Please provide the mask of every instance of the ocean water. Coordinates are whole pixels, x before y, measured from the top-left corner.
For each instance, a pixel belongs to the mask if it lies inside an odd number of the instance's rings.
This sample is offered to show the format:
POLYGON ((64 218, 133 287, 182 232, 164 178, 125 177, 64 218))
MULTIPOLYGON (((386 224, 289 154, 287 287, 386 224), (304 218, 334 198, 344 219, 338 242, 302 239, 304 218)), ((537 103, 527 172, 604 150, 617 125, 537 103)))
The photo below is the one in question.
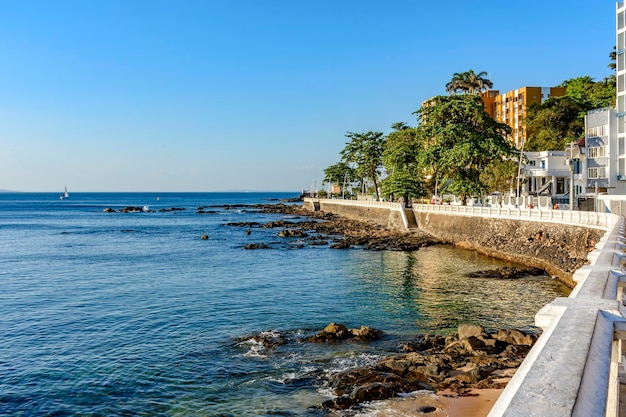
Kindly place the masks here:
POLYGON ((278 230, 227 226, 229 222, 267 222, 284 218, 278 214, 265 214, 243 207, 223 207, 238 204, 274 203, 297 193, 74 193, 64 201, 55 193, 4 193, 0 195, 0 416, 333 416, 316 407, 331 395, 319 376, 378 360, 398 341, 422 333, 450 333, 459 323, 472 322, 493 329, 504 327, 532 328, 536 311, 556 297, 566 295, 568 290, 554 280, 534 277, 507 281, 463 277, 463 273, 511 264, 443 245, 410 252, 367 251, 362 249, 334 250, 326 246, 307 246, 298 238, 278 238, 278 230), (380 343, 309 344, 302 339, 319 331, 331 321, 354 327, 366 325, 383 330, 388 336, 380 343), (273 349, 265 348, 250 338, 262 331, 289 341, 273 349), (155 212, 103 213, 105 207, 117 209, 128 206, 146 206, 155 212), (272 249, 244 250, 246 243, 268 243, 272 249), (186 210, 158 211, 172 207, 186 210), (201 205, 207 213, 196 213, 201 205))

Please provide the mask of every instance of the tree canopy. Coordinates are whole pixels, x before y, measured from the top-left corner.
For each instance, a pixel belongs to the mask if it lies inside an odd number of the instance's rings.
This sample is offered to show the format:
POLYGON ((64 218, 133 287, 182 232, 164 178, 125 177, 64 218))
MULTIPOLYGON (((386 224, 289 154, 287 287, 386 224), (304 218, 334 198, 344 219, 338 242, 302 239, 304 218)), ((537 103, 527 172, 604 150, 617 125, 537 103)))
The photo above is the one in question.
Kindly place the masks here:
POLYGON ((422 181, 421 168, 418 163, 419 155, 422 148, 422 144, 417 129, 410 127, 403 123, 395 123, 392 127, 394 130, 387 136, 383 153, 383 162, 388 175, 382 183, 383 195, 389 197, 402 196, 407 203, 411 198, 424 196, 424 191, 422 181))
POLYGON ((329 183, 339 185, 343 193, 344 183, 346 182, 351 183, 357 180, 356 172, 351 166, 344 162, 339 162, 335 164, 328 167, 324 170, 324 181, 329 183))
POLYGON ((488 164, 511 155, 512 149, 505 136, 511 132, 507 125, 495 121, 485 111, 480 97, 469 95, 438 96, 433 104, 423 107, 417 112, 422 121, 419 129, 425 145, 419 156, 420 163, 437 177, 447 191, 461 196, 464 203, 467 197, 473 194, 480 194, 485 191, 486 185, 480 180, 480 174, 488 164))
POLYGON ((446 84, 446 91, 451 94, 459 92, 466 94, 476 95, 488 89, 493 87, 493 83, 487 78, 488 72, 483 71, 476 73, 471 68, 469 71, 461 73, 454 73, 450 82, 446 84))
POLYGON ((567 96, 562 97, 552 97, 542 104, 531 105, 527 110, 527 117, 526 126, 529 139, 524 149, 531 151, 554 150, 560 150, 565 148, 568 143, 578 140, 584 132, 584 120, 580 118, 585 112, 585 107, 576 100, 567 96))
POLYGON ((342 161, 353 166, 357 175, 365 180, 371 180, 374 185, 376 200, 379 200, 379 187, 378 182, 380 173, 378 168, 382 166, 382 156, 385 139, 382 132, 374 132, 370 131, 366 133, 360 133, 348 132, 345 136, 351 140, 346 143, 345 148, 341 151, 342 161))

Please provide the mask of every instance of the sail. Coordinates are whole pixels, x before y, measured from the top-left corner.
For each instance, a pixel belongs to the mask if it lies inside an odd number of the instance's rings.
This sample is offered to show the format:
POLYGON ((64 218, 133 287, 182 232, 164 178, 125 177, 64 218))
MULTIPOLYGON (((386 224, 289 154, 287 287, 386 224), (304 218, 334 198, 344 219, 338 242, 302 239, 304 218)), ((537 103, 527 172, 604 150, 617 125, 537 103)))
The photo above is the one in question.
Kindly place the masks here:
POLYGON ((67 190, 67 188, 65 185, 65 189, 64 196, 65 198, 69 197, 69 194, 67 190))

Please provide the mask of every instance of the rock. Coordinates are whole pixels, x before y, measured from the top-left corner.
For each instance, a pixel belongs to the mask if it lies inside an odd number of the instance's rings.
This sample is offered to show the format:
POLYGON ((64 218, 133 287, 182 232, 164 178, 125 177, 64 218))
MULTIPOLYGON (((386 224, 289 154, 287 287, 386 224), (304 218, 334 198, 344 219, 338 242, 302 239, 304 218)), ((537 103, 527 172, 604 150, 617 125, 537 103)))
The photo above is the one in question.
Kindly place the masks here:
POLYGON ((248 250, 257 249, 271 249, 271 247, 263 243, 249 243, 244 246, 244 249, 248 250))
POLYGON ((402 392, 409 392, 426 388, 424 384, 406 379, 392 373, 378 371, 366 368, 358 368, 352 370, 341 372, 330 377, 329 385, 333 391, 338 397, 332 400, 327 401, 322 404, 323 407, 329 409, 345 409, 363 402, 391 398, 402 392))
POLYGON ((205 234, 203 234, 202 236, 201 234, 201 239, 204 240, 208 240, 209 238, 209 236, 205 234))
POLYGON ((350 333, 354 336, 355 339, 362 341, 372 341, 381 339, 383 335, 382 331, 374 329, 368 326, 361 326, 361 329, 349 329, 350 333))
POLYGON ((500 329, 496 335, 495 334, 495 339, 508 344, 513 345, 524 345, 529 346, 533 345, 536 340, 537 336, 531 334, 527 334, 521 331, 516 329, 510 330, 506 330, 500 329))
POLYGON ((541 269, 535 268, 502 267, 497 269, 485 270, 468 273, 465 275, 472 278, 484 278, 507 279, 514 279, 521 278, 527 276, 539 276, 546 275, 545 271, 541 269))
POLYGON ((251 227, 249 228, 255 227, 260 225, 260 223, 256 222, 230 222, 225 224, 226 226, 245 227, 251 227))
POLYGON ((344 239, 330 246, 331 249, 347 249, 351 246, 349 242, 344 239))
POLYGON ((343 340, 353 336, 352 335, 346 326, 342 324, 330 323, 320 332, 313 336, 308 339, 311 342, 317 343, 322 342, 327 342, 343 340))
POLYGON ((431 413, 437 411, 437 408, 436 408, 432 406, 422 406, 418 408, 417 411, 424 414, 431 413))
POLYGON ((106 208, 102 211, 105 213, 112 213, 117 211, 111 208, 106 208))
POLYGON ((367 342, 381 339, 383 335, 382 331, 367 326, 363 326, 359 329, 348 329, 345 325, 337 323, 330 323, 321 331, 315 335, 307 339, 308 341, 316 343, 323 342, 331 342, 349 339, 353 339, 358 341, 367 342))
POLYGON ((143 207, 132 206, 128 206, 119 210, 120 212, 127 213, 134 213, 141 212, 143 211, 143 207))
POLYGON ((253 336, 252 339, 266 348, 273 348, 277 346, 286 344, 288 343, 287 339, 284 335, 279 332, 275 331, 264 331, 266 332, 261 332, 253 336))
POLYGON ((308 236, 305 232, 301 230, 285 229, 281 231, 280 231, 278 235, 280 237, 304 237, 308 236))
POLYGON ((479 325, 471 324, 461 324, 458 328, 458 339, 466 339, 470 337, 478 337, 482 336, 485 331, 484 327, 479 325))

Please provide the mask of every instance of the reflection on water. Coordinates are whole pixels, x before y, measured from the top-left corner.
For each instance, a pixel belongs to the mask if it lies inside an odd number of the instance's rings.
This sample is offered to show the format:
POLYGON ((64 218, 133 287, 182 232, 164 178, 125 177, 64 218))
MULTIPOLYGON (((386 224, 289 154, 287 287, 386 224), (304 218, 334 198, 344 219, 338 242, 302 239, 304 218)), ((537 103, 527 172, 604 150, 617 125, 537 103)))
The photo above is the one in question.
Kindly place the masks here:
POLYGON ((534 322, 534 316, 541 307, 558 297, 566 297, 570 290, 561 283, 546 276, 514 279, 468 278, 466 273, 506 266, 521 266, 512 263, 491 258, 473 251, 444 246, 435 246, 412 252, 380 252, 380 258, 359 263, 354 266, 355 278, 379 295, 369 299, 381 313, 399 323, 408 316, 413 317, 419 330, 423 332, 447 332, 455 330, 459 323, 475 323, 494 329, 505 327, 529 328, 534 322))

